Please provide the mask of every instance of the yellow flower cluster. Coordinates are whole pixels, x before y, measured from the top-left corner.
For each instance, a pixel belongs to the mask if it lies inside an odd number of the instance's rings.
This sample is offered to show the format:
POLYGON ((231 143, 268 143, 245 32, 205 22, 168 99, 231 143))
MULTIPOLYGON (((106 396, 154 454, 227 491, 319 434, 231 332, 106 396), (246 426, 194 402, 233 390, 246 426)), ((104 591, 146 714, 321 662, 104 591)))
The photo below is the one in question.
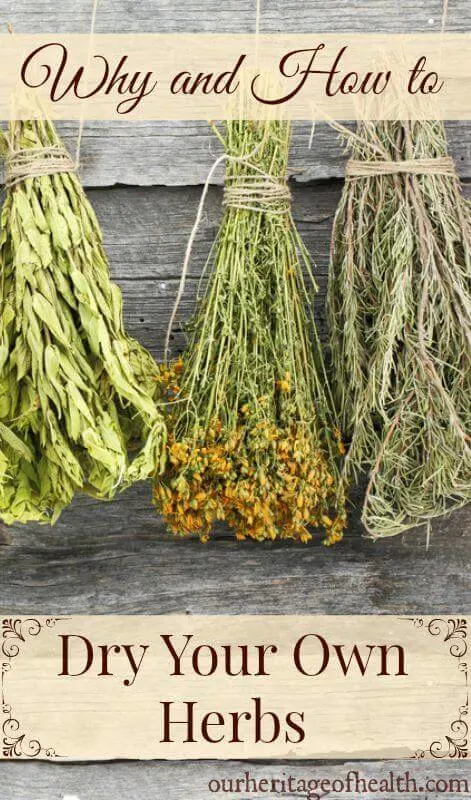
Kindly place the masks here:
MULTIPOLYGON (((347 523, 343 501, 339 503, 339 488, 329 470, 327 461, 321 447, 314 446, 312 433, 298 423, 283 429, 267 418, 260 419, 260 403, 257 410, 246 403, 241 407, 236 424, 230 429, 215 418, 208 429, 181 440, 170 434, 168 446, 168 465, 166 474, 157 480, 154 491, 155 502, 173 532, 180 535, 198 534, 206 542, 215 521, 224 521, 233 529, 238 540, 250 537, 257 540, 281 538, 289 538, 304 542, 311 540, 309 525, 325 529, 325 544, 331 544, 340 540, 347 523)), ((179 361, 175 368, 164 367, 159 378, 166 386, 170 398, 175 396, 177 373, 182 368, 179 361)), ((278 392, 289 392, 289 375, 278 384, 278 392)))

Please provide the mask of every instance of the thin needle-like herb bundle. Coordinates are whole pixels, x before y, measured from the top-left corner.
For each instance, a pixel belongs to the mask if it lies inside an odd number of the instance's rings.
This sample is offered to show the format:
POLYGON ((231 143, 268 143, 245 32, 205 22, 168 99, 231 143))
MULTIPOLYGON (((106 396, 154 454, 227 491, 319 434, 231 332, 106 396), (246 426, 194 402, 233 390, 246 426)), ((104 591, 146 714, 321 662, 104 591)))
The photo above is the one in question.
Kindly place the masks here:
POLYGON ((225 123, 224 135, 218 131, 227 155, 224 217, 207 266, 211 270, 208 286, 191 323, 189 344, 183 360, 163 370, 161 379, 174 397, 170 407, 169 466, 166 477, 157 479, 155 501, 175 533, 183 535, 197 532, 206 539, 215 520, 225 520, 239 538, 270 539, 283 536, 307 542, 309 524, 324 528, 328 543, 340 539, 345 525, 344 493, 336 461, 342 448, 339 432, 332 427, 331 402, 308 296, 314 284, 308 257, 292 220, 286 178, 291 126, 282 120, 265 122, 235 121, 225 123), (303 268, 308 272, 309 288, 305 282, 303 268))
POLYGON ((344 429, 352 438, 346 462, 349 473, 364 469, 371 473, 363 510, 363 522, 372 537, 390 536, 431 520, 467 503, 471 498, 471 210, 461 191, 452 160, 448 157, 445 131, 440 121, 399 122, 361 123, 350 141, 353 159, 347 168, 347 181, 334 226, 328 303, 332 338, 332 356, 338 402, 344 429))
POLYGON ((65 169, 73 167, 51 123, 39 120, 10 123, 8 136, 2 133, 6 153, 9 186, 1 217, 0 250, 0 516, 5 523, 34 520, 54 522, 76 492, 81 490, 101 498, 110 498, 118 488, 144 478, 163 465, 166 438, 164 420, 154 401, 156 364, 149 354, 123 332, 121 301, 120 289, 111 283, 99 225, 76 175, 65 169))

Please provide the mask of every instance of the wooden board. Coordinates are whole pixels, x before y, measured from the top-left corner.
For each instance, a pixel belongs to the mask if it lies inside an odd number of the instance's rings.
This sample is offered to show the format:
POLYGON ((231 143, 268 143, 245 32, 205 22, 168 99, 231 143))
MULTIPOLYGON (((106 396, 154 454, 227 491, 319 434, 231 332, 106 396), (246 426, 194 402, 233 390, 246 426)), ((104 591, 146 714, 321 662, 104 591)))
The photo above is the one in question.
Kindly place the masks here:
MULTIPOLYGON (((187 186, 204 184, 215 158, 223 152, 206 122, 86 122, 81 150, 81 177, 85 185, 96 187, 120 184, 142 186, 162 185, 173 186, 187 186)), ((342 143, 335 132, 324 124, 317 125, 312 147, 309 149, 311 125, 307 123, 295 123, 290 158, 290 173, 296 183, 343 177, 346 159, 342 143)), ((451 151, 461 178, 471 178, 471 126, 459 121, 447 124, 451 151)), ((78 124, 74 122, 59 123, 58 128, 69 151, 75 155, 78 124)), ((220 185, 223 180, 223 167, 214 174, 212 182, 220 185)))
MULTIPOLYGON (((470 771, 466 763, 454 763, 452 769, 447 763, 411 762, 376 763, 314 764, 298 765, 294 763, 282 762, 277 765, 240 762, 214 762, 203 761, 180 763, 162 762, 140 763, 114 763, 98 765, 70 765, 66 766, 32 763, 2 765, 0 773, 0 797, 4 800, 93 800, 174 800, 208 800, 212 797, 245 800, 265 797, 271 800, 305 800, 305 794, 214 794, 207 789, 210 780, 226 781, 225 786, 248 773, 251 777, 286 780, 290 777, 309 779, 344 779, 350 770, 358 772, 360 780, 365 777, 378 780, 387 778, 391 768, 397 776, 407 773, 416 780, 418 791, 381 794, 366 792, 356 795, 333 792, 328 795, 328 800, 378 800, 379 796, 391 800, 435 800, 443 800, 443 793, 419 792, 428 777, 436 781, 450 781, 450 777, 471 783, 470 771), (7 787, 3 795, 2 786, 7 787)), ((454 792, 444 795, 452 800, 470 796, 462 789, 460 794, 454 792)))
MULTIPOLYGON (((187 242, 194 222, 201 193, 200 188, 131 188, 117 187, 112 190, 98 189, 89 191, 89 195, 101 221, 113 274, 123 290, 125 319, 129 330, 159 358, 163 355, 164 340, 171 309, 175 299, 187 242)), ((326 328, 324 303, 327 280, 329 245, 333 216, 340 197, 342 182, 324 182, 313 186, 294 186, 293 215, 304 241, 315 263, 315 274, 320 290, 315 305, 318 324, 321 333, 325 339, 326 328)), ((186 290, 179 311, 173 344, 174 352, 181 350, 184 340, 179 331, 193 309, 200 275, 216 232, 221 210, 221 191, 215 188, 210 190, 192 256, 186 290)), ((471 184, 465 184, 464 191, 471 198, 471 184)))
POLYGON ((152 507, 150 486, 144 485, 130 489, 108 505, 85 498, 77 499, 53 529, 32 525, 25 528, 2 528, 0 552, 0 608, 23 614, 150 613, 263 613, 410 614, 461 613, 470 610, 470 565, 471 509, 455 513, 452 519, 434 523, 429 549, 424 529, 376 543, 363 538, 357 510, 351 509, 349 529, 344 541, 334 548, 324 548, 318 538, 304 547, 288 542, 266 543, 236 543, 230 534, 221 530, 207 546, 193 540, 172 540, 152 507))
MULTIPOLYGON (((201 193, 199 188, 158 189, 116 188, 111 191, 102 189, 90 191, 90 196, 100 218, 114 274, 123 289, 125 318, 130 330, 159 358, 163 355, 163 346, 171 308, 175 299, 187 242, 194 222, 201 193)), ((316 277, 323 292, 319 294, 317 305, 320 329, 325 331, 325 318, 323 296, 326 286, 330 231, 333 217, 340 195, 341 182, 313 187, 300 187, 295 190, 294 215, 307 246, 316 262, 316 277)), ((194 307, 199 279, 220 219, 222 192, 215 188, 210 191, 193 251, 186 291, 179 311, 173 344, 176 351, 184 345, 179 331, 194 307)))
MULTIPOLYGON (((309 32, 350 31, 407 32, 440 30, 443 0, 418 0, 412 3, 401 3, 388 0, 328 0, 261 0, 261 32, 305 31, 309 32)), ((99 0, 96 27, 98 33, 197 32, 254 32, 256 0, 226 0, 222 3, 216 3, 212 0, 181 0, 177 3, 172 0, 142 0, 138 4, 127 0, 99 0)), ((92 0, 62 0, 59 6, 50 0, 16 0, 2 7, 2 18, 11 22, 18 33, 35 32, 87 32, 90 28, 92 0)), ((470 30, 470 8, 467 0, 453 0, 449 5, 447 30, 470 30)))

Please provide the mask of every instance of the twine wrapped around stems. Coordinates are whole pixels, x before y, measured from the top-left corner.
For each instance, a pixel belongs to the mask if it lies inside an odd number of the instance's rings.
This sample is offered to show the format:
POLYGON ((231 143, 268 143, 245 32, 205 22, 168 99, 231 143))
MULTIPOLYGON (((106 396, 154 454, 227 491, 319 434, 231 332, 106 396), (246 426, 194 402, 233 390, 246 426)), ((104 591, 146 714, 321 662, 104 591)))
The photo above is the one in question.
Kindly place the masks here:
POLYGON ((73 172, 77 171, 77 165, 63 146, 51 146, 33 148, 25 150, 19 150, 13 149, 8 152, 5 161, 5 188, 11 188, 27 179, 48 175, 73 172))
POLYGON ((408 160, 390 161, 363 161, 355 159, 351 159, 346 163, 346 178, 368 177, 384 175, 395 175, 399 174, 420 175, 434 175, 441 176, 456 177, 456 171, 454 161, 450 156, 445 156, 434 158, 417 158, 408 160))
POLYGON ((225 185, 223 202, 224 206, 244 210, 249 210, 275 214, 285 214, 289 212, 292 197, 288 185, 284 182, 273 181, 269 176, 257 175, 245 176, 233 176, 229 180, 234 181, 225 185))

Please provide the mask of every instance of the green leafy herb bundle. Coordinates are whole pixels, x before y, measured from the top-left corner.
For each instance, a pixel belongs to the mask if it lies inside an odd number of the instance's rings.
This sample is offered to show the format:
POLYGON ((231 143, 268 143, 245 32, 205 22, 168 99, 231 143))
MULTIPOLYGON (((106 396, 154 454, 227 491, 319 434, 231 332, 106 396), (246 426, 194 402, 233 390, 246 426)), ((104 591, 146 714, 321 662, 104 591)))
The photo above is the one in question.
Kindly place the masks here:
POLYGON ((155 502, 175 533, 185 535, 197 532, 204 541, 216 520, 224 520, 241 540, 248 536, 258 540, 285 537, 303 541, 310 539, 309 525, 323 528, 328 543, 340 539, 345 525, 344 488, 339 473, 340 434, 332 420, 332 405, 309 299, 315 285, 309 259, 293 223, 286 181, 291 126, 285 121, 256 122, 238 120, 225 122, 223 133, 215 128, 227 155, 224 216, 207 265, 209 281, 189 328, 189 342, 184 358, 162 369, 161 381, 170 398, 168 471, 155 482, 155 502))
POLYGON ((340 419, 351 440, 345 468, 350 475, 364 469, 370 477, 364 503, 363 522, 372 537, 390 536, 431 520, 469 502, 471 491, 471 214, 448 154, 444 126, 438 121, 391 121, 378 123, 362 122, 348 141, 356 167, 348 173, 342 199, 335 219, 328 298, 333 366, 340 419))
POLYGON ((10 123, 8 134, 1 133, 6 159, 14 158, 16 167, 29 164, 32 175, 40 161, 42 173, 16 181, 8 190, 0 221, 0 517, 7 523, 35 520, 53 523, 79 490, 101 498, 111 498, 118 488, 147 477, 164 464, 166 433, 164 420, 154 400, 156 366, 151 356, 124 332, 122 320, 122 300, 119 288, 111 282, 99 225, 77 177, 71 170, 47 174, 47 160, 56 161, 65 151, 51 122, 39 120, 10 123))

